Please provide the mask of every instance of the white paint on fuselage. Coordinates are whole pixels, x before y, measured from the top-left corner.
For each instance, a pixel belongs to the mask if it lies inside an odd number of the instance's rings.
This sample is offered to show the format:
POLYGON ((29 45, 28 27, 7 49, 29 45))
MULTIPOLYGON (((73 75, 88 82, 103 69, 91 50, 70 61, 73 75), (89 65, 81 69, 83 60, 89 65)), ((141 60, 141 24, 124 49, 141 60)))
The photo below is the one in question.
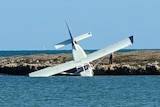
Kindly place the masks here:
MULTIPOLYGON (((86 58, 87 56, 85 52, 81 47, 76 41, 73 41, 73 48, 72 50, 73 60, 76 61, 74 62, 79 61, 86 58)), ((81 76, 93 76, 94 74, 92 69, 89 63, 88 63, 84 65, 82 65, 79 67, 77 67, 77 72, 75 73, 77 73, 81 76)))
POLYGON ((86 53, 84 51, 79 44, 75 41, 73 41, 73 47, 72 51, 73 59, 75 62, 78 61, 79 61, 87 57, 86 53))
POLYGON ((89 63, 84 64, 86 65, 80 66, 79 66, 75 69, 77 69, 76 75, 77 74, 81 76, 93 76, 94 74, 93 70, 92 69, 92 68, 89 63))

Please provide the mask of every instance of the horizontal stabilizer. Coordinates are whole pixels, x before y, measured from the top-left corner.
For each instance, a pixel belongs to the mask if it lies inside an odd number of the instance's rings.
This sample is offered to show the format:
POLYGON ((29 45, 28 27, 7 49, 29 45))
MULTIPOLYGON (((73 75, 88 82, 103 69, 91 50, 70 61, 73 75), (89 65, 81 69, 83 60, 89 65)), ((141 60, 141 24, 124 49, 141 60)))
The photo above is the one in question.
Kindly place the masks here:
POLYGON ((89 32, 84 34, 74 38, 74 40, 78 42, 79 41, 89 37, 93 35, 91 34, 93 33, 89 32))
MULTIPOLYGON (((87 33, 86 33, 77 37, 73 38, 73 40, 77 42, 84 39, 89 37, 92 36, 91 32, 87 33)), ((69 40, 66 40, 55 45, 55 48, 58 49, 63 47, 71 43, 72 43, 72 39, 67 39, 69 40)))
POLYGON ((55 48, 58 49, 63 47, 71 43, 72 41, 73 40, 69 39, 67 40, 66 40, 55 45, 55 48))

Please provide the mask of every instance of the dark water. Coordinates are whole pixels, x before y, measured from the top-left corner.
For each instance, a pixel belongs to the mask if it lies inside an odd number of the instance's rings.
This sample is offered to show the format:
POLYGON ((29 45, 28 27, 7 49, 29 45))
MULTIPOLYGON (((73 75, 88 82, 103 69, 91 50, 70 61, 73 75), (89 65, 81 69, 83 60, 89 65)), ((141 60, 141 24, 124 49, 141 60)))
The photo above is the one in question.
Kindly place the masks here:
MULTIPOLYGON (((0 75, 0 107, 160 107, 160 76, 96 76, 88 78, 84 77, 78 77, 57 76, 46 78, 31 78, 24 76, 14 76, 0 75)), ((64 50, 54 51, 48 50, 50 51, 0 51, 0 57, 7 56, 23 55, 46 54, 70 53, 72 52, 69 50, 64 50)), ((123 50, 118 51, 120 52, 136 51, 134 50, 128 50, 123 50)), ((93 52, 96 50, 90 50, 86 52, 93 52)))
MULTIPOLYGON (((0 57, 17 56, 15 55, 28 55, 43 54, 53 54, 66 53, 70 53, 73 51, 69 50, 24 50, 20 51, 0 51, 0 57)), ((143 50, 147 50, 145 49, 124 49, 117 51, 120 52, 127 52, 132 51, 143 50)), ((97 50, 85 50, 86 52, 91 53, 97 50)), ((158 49, 153 49, 156 50, 160 50, 158 49)))
POLYGON ((71 50, 24 50, 20 51, 0 51, 0 56, 3 57, 13 56, 22 55, 29 55, 42 54, 52 54, 65 53, 71 53, 71 50))
POLYGON ((0 75, 0 107, 63 107, 61 106, 70 107, 159 107, 160 105, 160 76, 103 76, 85 77, 71 76, 73 77, 61 76, 57 76, 46 78, 31 78, 23 76, 12 76, 0 75))

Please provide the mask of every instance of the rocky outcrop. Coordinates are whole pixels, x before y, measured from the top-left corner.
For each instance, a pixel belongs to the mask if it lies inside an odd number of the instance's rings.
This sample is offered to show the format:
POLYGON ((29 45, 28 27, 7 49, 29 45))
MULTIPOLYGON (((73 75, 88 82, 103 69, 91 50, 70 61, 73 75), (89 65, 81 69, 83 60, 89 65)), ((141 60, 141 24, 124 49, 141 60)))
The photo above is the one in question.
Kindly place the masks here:
POLYGON ((71 56, 67 54, 48 55, 44 54, 39 54, 39 55, 23 56, 6 57, 1 57, 0 60, 0 73, 6 74, 17 75, 27 75, 31 72, 39 70, 50 66, 54 66, 61 63, 69 61, 71 58, 71 56))
POLYGON ((149 64, 142 66, 138 65, 140 66, 121 65, 117 64, 113 64, 109 66, 106 65, 105 67, 99 66, 101 67, 95 67, 97 68, 93 71, 95 71, 95 75, 159 75, 160 73, 160 66, 158 65, 153 64, 149 64))
MULTIPOLYGON (((94 66, 96 66, 95 67, 94 71, 95 75, 159 75, 160 73, 160 64, 159 66, 160 58, 160 51, 156 51, 149 50, 145 51, 138 51, 130 52, 118 53, 114 53, 113 64, 111 65, 108 64, 108 60, 109 56, 104 57, 99 64, 96 63, 99 62, 99 59, 90 63, 94 66)), ((0 57, 0 73, 6 74, 19 75, 28 75, 28 73, 38 70, 42 69, 49 66, 54 66, 71 60, 71 54, 58 54, 52 55, 40 54, 38 55, 24 56, 4 57, 0 57)))

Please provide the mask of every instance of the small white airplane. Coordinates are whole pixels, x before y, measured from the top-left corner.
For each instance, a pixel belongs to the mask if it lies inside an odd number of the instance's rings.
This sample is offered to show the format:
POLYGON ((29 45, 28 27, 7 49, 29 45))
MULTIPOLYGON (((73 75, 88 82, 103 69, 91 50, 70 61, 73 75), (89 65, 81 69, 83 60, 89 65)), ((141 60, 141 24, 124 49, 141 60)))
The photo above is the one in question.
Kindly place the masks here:
POLYGON ((73 60, 59 65, 53 67, 49 67, 33 72, 29 73, 29 77, 47 77, 62 73, 64 73, 64 71, 67 71, 73 69, 74 67, 76 71, 73 73, 69 73, 72 75, 88 76, 92 76, 94 75, 93 70, 90 64, 90 62, 97 59, 105 56, 119 50, 128 46, 132 44, 133 44, 133 36, 131 36, 127 38, 109 46, 105 48, 92 53, 88 55, 85 52, 77 42, 84 39, 89 37, 92 36, 91 32, 81 35, 75 38, 73 38, 71 32, 67 23, 66 23, 70 37, 70 39, 66 40, 55 45, 56 50, 57 49, 65 46, 71 43, 72 45, 72 50, 73 60))

